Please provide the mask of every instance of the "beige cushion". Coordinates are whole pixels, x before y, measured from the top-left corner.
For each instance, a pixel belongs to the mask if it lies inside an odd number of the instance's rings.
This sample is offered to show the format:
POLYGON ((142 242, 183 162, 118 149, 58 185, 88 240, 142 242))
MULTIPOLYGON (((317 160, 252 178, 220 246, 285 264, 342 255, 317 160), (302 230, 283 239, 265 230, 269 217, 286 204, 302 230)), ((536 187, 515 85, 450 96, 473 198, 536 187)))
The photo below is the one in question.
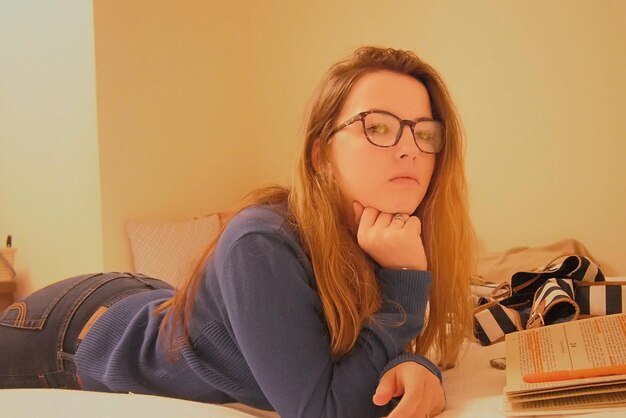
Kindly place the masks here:
POLYGON ((16 274, 14 267, 13 268, 16 249, 14 248, 0 248, 0 281, 9 281, 13 279, 16 274))
POLYGON ((127 232, 130 242, 135 272, 141 273, 164 280, 175 286, 181 283, 190 276, 203 255, 205 250, 215 237, 218 231, 220 220, 217 214, 186 221, 165 223, 132 222, 127 225, 127 232))
POLYGON ((510 283, 512 275, 521 271, 526 271, 541 270, 557 258, 566 255, 577 255, 589 257, 597 264, 598 263, 582 243, 572 238, 567 238, 546 245, 534 247, 517 247, 511 248, 503 252, 495 252, 484 254, 478 258, 477 272, 478 276, 483 278, 486 282, 499 283, 505 281, 510 283))

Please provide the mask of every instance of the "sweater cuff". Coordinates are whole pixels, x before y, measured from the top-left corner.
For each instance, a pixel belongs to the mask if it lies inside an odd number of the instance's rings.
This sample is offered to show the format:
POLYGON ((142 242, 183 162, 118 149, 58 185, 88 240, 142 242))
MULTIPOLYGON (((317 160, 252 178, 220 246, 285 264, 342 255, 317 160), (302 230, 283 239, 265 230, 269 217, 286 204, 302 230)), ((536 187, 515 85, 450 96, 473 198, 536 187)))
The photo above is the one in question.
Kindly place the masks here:
POLYGON ((408 361, 412 361, 417 363, 421 365, 427 369, 432 373, 439 379, 440 383, 442 383, 442 374, 440 370, 437 366, 424 356, 410 353, 403 353, 391 360, 386 366, 381 373, 380 378, 388 371, 399 364, 408 361))
POLYGON ((429 297, 432 280, 432 273, 428 271, 408 270, 380 269, 378 276, 383 297, 383 301, 382 312, 397 312, 399 304, 406 313, 413 313, 424 309, 425 304, 429 297))

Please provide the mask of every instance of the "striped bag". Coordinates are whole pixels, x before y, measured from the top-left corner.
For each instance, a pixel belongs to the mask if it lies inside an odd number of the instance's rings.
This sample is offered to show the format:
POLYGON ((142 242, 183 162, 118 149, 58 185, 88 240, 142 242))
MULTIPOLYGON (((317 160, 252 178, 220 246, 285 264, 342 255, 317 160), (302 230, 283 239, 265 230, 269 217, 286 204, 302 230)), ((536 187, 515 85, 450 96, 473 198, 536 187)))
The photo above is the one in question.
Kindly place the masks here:
POLYGON ((626 281, 611 281, 609 282, 584 282, 578 283, 575 295, 575 301, 578 305, 580 309, 580 315, 582 318, 586 317, 612 314, 626 312, 626 281))
POLYGON ((577 319, 580 315, 596 315, 600 312, 622 312, 622 306, 626 307, 626 282, 619 286, 619 290, 614 289, 613 283, 609 286, 599 268, 590 258, 574 255, 558 257, 542 268, 532 271, 524 271, 513 274, 511 284, 505 283, 495 289, 490 297, 480 298, 474 314, 475 320, 475 334, 481 345, 487 345, 501 340, 508 333, 577 319), (603 304, 595 301, 601 298, 607 302, 603 304), (616 302, 619 294, 619 306, 616 302))

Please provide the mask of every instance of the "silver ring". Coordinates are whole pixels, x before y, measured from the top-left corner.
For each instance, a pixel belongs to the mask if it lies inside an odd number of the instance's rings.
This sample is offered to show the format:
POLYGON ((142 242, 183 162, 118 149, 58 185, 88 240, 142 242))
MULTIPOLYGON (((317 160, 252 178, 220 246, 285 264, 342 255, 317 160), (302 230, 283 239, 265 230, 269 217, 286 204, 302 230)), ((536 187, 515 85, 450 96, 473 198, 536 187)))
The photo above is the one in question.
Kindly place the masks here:
POLYGON ((399 213, 396 213, 392 218, 392 220, 400 220, 405 223, 406 223, 406 220, 405 220, 403 215, 399 213))

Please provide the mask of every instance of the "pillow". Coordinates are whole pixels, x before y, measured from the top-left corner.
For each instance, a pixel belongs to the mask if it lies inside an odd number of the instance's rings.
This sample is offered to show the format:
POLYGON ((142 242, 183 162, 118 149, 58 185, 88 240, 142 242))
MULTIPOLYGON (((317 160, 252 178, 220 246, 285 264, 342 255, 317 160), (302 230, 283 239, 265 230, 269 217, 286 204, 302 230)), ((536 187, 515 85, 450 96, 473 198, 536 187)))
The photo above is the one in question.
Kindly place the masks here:
POLYGON ((190 276, 203 255, 205 250, 216 236, 220 223, 219 214, 213 214, 208 216, 180 222, 162 223, 130 222, 127 226, 127 232, 130 242, 134 266, 134 271, 140 273, 163 280, 176 286, 190 276))

